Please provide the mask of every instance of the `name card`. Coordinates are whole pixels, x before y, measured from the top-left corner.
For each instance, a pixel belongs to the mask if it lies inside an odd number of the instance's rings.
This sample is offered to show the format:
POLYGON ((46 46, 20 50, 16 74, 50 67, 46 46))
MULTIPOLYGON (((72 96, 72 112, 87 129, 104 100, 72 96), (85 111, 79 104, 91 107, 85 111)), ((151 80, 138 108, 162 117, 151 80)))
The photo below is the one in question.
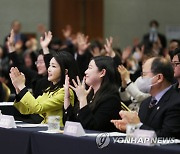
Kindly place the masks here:
POLYGON ((5 128, 17 128, 15 122, 14 117, 13 116, 5 115, 0 115, 0 127, 5 128))
POLYGON ((64 129, 64 133, 63 134, 74 136, 78 137, 83 136, 85 136, 85 132, 81 124, 77 122, 66 121, 64 129))

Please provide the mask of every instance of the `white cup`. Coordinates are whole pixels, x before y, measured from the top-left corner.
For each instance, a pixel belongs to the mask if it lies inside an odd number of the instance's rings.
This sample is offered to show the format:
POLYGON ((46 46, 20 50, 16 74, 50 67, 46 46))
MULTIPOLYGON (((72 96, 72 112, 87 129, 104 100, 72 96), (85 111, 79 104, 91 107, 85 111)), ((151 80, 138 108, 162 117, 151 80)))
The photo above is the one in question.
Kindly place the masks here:
POLYGON ((48 131, 55 131, 56 132, 57 130, 57 133, 60 129, 60 116, 48 116, 48 131))

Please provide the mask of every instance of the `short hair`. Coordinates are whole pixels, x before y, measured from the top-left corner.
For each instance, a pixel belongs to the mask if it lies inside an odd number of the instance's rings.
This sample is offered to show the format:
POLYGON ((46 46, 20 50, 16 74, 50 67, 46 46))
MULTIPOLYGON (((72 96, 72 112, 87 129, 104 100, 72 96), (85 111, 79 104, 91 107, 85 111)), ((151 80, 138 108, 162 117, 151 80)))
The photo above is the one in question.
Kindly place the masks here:
POLYGON ((159 24, 157 20, 151 20, 149 24, 150 27, 154 24, 157 26, 155 27, 159 27, 159 24))
POLYGON ((173 83, 174 79, 174 71, 172 66, 170 62, 164 58, 160 57, 158 57, 154 58, 154 59, 151 66, 151 72, 155 75, 160 73, 163 74, 164 77, 168 82, 173 83))
POLYGON ((176 48, 173 52, 173 56, 172 57, 176 56, 177 54, 179 62, 180 60, 180 48, 176 48))

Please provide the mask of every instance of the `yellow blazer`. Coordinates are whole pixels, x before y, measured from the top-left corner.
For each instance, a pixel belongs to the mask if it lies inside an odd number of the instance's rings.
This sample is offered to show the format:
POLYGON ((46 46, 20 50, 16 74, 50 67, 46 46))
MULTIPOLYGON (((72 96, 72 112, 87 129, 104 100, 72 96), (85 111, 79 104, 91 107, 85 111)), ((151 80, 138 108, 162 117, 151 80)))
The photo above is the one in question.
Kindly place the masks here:
MULTIPOLYGON (((26 92, 26 93, 21 99, 19 102, 15 101, 14 104, 14 106, 18 109, 21 114, 39 114, 45 119, 41 122, 43 123, 47 123, 47 120, 48 116, 55 115, 61 116, 60 117, 60 126, 63 127, 62 116, 63 118, 63 113, 64 97, 65 91, 64 93, 64 88, 60 88, 53 92, 44 92, 43 95, 35 99, 31 93, 30 92, 26 92)), ((74 94, 72 90, 70 88, 70 102, 74 107, 74 94)))

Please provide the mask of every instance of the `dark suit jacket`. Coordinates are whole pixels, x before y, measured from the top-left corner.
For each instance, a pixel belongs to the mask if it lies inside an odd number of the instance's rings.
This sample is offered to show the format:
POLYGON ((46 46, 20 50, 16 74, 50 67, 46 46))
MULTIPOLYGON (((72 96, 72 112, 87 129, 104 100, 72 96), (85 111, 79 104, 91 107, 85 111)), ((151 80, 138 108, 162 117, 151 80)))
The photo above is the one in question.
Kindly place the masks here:
POLYGON ((71 106, 65 111, 64 110, 64 114, 63 118, 64 122, 68 120, 71 121, 78 121, 82 124, 83 128, 92 130, 107 131, 117 131, 115 127, 110 121, 110 120, 115 119, 119 119, 119 112, 121 109, 120 99, 118 91, 116 93, 110 94, 107 93, 105 96, 100 99, 93 109, 90 106, 91 104, 86 105, 86 106, 79 110, 74 110, 76 109, 71 106))
POLYGON ((139 114, 140 119, 143 124, 141 127, 141 129, 155 130, 157 136, 164 137, 171 137, 180 138, 180 95, 172 86, 162 97, 156 106, 153 108, 151 113, 148 113, 149 108, 148 108, 151 97, 150 97, 143 101, 140 107, 139 114))
MULTIPOLYGON (((161 42, 162 46, 162 48, 166 48, 167 44, 167 42, 166 37, 162 34, 158 33, 158 36, 161 42)), ((143 43, 147 46, 149 47, 150 44, 149 37, 150 34, 148 33, 149 34, 145 34, 143 38, 143 43)))

